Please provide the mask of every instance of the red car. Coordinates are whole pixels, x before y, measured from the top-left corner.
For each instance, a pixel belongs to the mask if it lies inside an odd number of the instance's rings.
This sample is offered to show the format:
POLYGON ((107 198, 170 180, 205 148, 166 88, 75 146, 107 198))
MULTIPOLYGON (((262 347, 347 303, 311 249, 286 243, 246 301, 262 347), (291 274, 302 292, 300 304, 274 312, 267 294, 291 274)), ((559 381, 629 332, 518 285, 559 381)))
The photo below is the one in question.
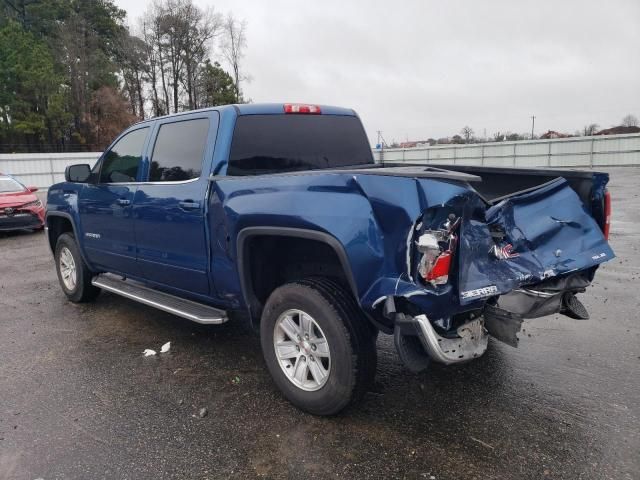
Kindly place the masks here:
POLYGON ((44 226, 45 209, 42 203, 34 193, 38 189, 35 187, 26 187, 9 175, 0 174, 0 231, 5 231, 29 229, 42 229, 44 226))

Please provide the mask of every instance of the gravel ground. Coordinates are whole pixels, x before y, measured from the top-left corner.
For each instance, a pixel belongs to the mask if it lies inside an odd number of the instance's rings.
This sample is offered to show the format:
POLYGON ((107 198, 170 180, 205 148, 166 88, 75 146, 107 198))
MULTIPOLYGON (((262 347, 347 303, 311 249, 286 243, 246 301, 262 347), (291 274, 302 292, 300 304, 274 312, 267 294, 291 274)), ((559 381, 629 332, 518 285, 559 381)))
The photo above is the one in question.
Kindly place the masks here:
POLYGON ((203 327, 107 293, 91 305, 75 305, 67 302, 58 285, 52 261, 43 233, 0 234, 0 480, 11 479, 305 478, 548 479, 640 479, 640 326, 637 313, 640 305, 640 168, 611 169, 614 212, 611 241, 618 258, 601 268, 592 287, 582 298, 592 317, 588 322, 556 316, 527 321, 518 350, 492 340, 488 352, 474 363, 453 367, 434 366, 418 376, 403 370, 389 336, 380 336, 377 383, 362 404, 335 418, 316 418, 297 411, 279 395, 263 366, 258 340, 231 322, 221 326, 203 327), (173 342, 169 354, 143 358, 144 348, 159 349, 167 341, 173 342))

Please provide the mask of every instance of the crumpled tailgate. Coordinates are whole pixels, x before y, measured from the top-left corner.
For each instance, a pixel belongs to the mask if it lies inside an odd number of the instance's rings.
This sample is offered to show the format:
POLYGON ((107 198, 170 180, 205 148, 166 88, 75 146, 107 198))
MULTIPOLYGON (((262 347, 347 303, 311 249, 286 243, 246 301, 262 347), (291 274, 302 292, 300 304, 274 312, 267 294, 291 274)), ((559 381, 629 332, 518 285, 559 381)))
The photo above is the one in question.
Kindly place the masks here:
POLYGON ((558 178, 532 191, 514 195, 487 209, 482 219, 477 208, 464 216, 460 233, 459 266, 458 282, 460 303, 464 305, 485 298, 505 293, 521 286, 536 284, 546 279, 573 272, 588 269, 615 257, 600 227, 586 209, 576 193, 563 178, 558 178))

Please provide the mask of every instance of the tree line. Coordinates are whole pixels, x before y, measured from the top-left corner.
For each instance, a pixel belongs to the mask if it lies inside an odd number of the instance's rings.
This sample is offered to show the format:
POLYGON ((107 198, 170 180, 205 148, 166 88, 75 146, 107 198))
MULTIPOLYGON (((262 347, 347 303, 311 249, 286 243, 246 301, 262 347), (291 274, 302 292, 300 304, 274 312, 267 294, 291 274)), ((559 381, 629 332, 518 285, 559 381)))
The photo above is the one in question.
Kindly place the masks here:
POLYGON ((245 101, 242 88, 247 78, 242 62, 246 46, 246 24, 230 14, 224 16, 210 8, 200 8, 190 0, 155 0, 134 26, 127 26, 125 11, 117 7, 112 0, 0 0, 0 82, 0 152, 31 151, 70 151, 103 149, 123 129, 137 120, 187 110, 245 101))

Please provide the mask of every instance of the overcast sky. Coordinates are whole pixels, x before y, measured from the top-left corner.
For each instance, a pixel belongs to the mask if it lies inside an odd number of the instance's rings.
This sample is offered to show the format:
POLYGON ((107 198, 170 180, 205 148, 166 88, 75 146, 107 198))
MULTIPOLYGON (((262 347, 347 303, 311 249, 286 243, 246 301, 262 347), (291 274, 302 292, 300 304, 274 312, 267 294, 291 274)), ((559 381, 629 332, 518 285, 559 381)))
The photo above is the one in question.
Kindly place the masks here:
MULTIPOLYGON (((458 134, 463 126, 470 125, 479 136, 500 131, 523 133, 531 131, 531 115, 536 115, 535 130, 538 135, 549 129, 572 133, 590 122, 606 127, 618 124, 627 112, 640 117, 640 0, 524 1, 427 1, 327 0, 311 2, 276 0, 194 0, 201 6, 209 5, 221 13, 231 12, 248 22, 248 46, 243 68, 253 79, 244 86, 245 96, 256 102, 287 101, 329 104, 351 107, 359 113, 373 143, 380 129, 387 142, 443 137, 458 134)), ((150 1, 115 0, 128 14, 131 25, 145 11, 150 1)))

